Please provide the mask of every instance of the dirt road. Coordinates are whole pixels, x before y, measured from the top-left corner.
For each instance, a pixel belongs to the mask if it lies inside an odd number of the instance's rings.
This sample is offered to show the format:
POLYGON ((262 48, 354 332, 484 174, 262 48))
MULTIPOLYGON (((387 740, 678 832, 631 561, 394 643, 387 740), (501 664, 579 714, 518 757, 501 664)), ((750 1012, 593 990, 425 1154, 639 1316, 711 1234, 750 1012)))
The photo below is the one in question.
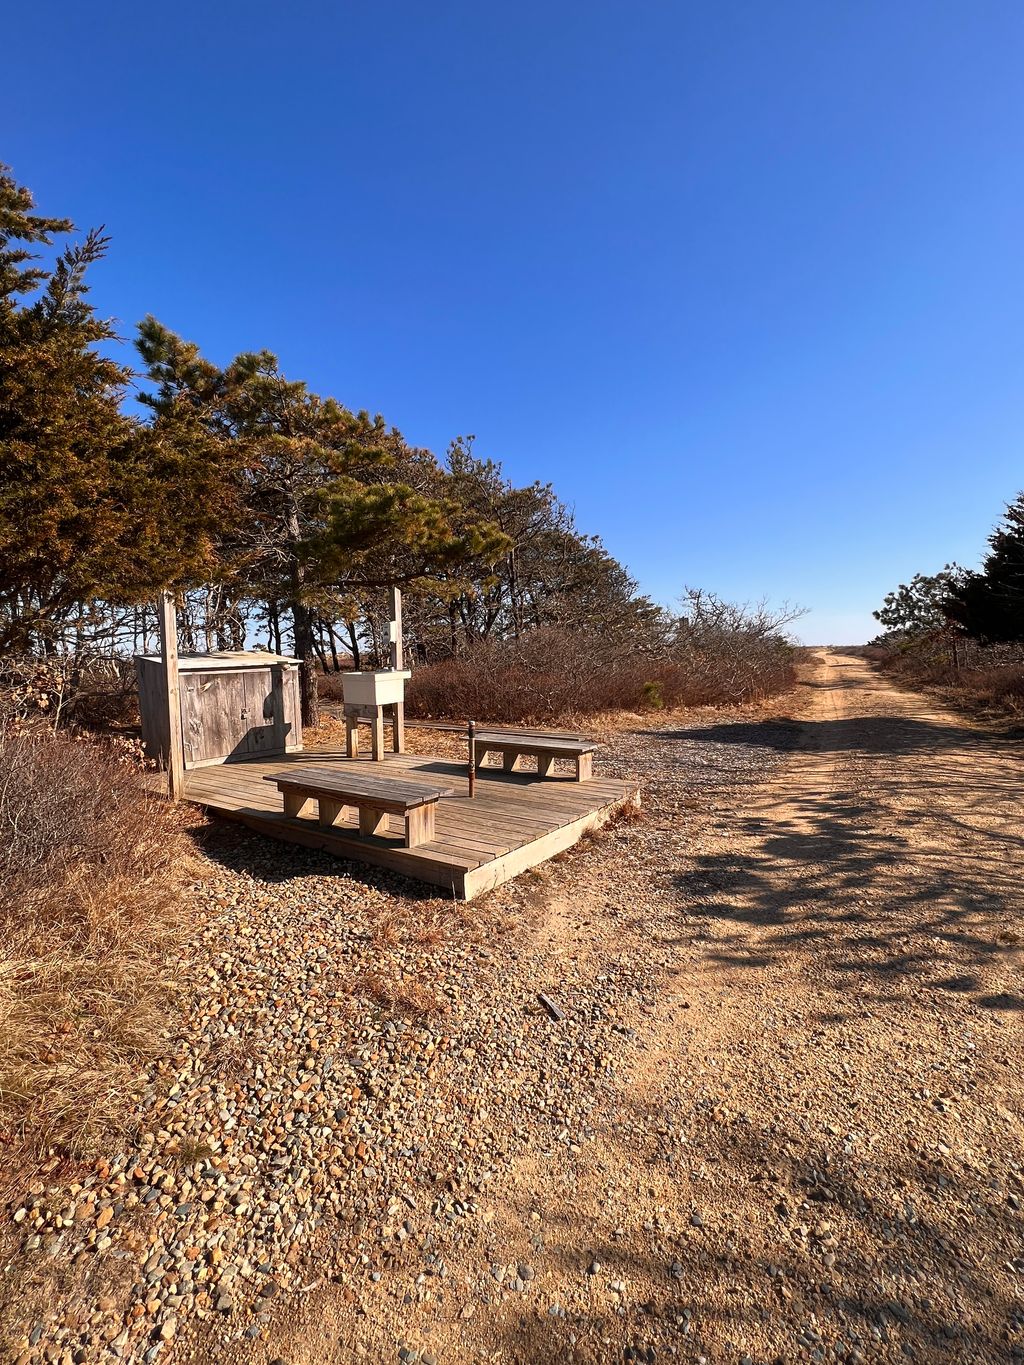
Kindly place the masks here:
MULTIPOLYGON (((796 724, 739 721, 663 737, 789 751, 771 779, 734 793, 730 807, 690 815, 687 844, 664 836, 673 817, 661 811, 663 862, 642 899, 635 866, 617 847, 598 849, 576 884, 551 887, 520 960, 533 976, 544 959, 561 983, 595 981, 610 959, 645 951, 656 961, 656 979, 616 1012, 632 1056, 622 1061, 575 1142, 557 1151, 520 1152, 481 1198, 483 1233, 450 1252, 434 1294, 409 1293, 398 1262, 372 1280, 323 1287, 274 1325, 268 1354, 294 1362, 355 1359, 546 1360, 1011 1360, 1024 1356, 1024 1267, 1020 949, 1022 893, 1021 749, 888 684, 859 660, 823 651, 804 683, 796 724), (634 911, 596 925, 615 868, 635 893, 634 911)), ((553 1059, 571 1088, 572 1062, 553 1059)), ((520 1096, 512 1094, 505 1113, 513 1122, 520 1096)))

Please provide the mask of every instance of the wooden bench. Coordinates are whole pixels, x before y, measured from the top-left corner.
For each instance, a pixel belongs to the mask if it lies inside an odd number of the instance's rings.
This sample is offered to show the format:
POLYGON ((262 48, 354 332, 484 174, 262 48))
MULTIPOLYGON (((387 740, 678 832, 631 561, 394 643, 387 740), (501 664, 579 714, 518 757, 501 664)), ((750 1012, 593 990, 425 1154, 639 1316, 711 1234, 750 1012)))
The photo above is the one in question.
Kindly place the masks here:
POLYGON ((283 796, 285 817, 298 818, 309 801, 317 801, 319 826, 326 829, 334 828, 345 807, 357 808, 360 835, 383 834, 388 814, 398 814, 405 818, 404 846, 410 848, 434 840, 436 806, 440 797, 454 795, 454 788, 431 786, 384 777, 363 775, 348 769, 302 765, 281 773, 265 775, 264 780, 274 782, 283 796))
POLYGON ((474 764, 480 769, 488 753, 495 752, 502 754, 504 772, 515 772, 518 760, 522 757, 536 758, 538 776, 543 779, 551 775, 555 759, 560 758, 572 759, 575 763, 577 782, 589 780, 593 774, 593 753, 598 746, 583 739, 552 737, 526 732, 518 734, 508 731, 477 731, 475 738, 474 764))

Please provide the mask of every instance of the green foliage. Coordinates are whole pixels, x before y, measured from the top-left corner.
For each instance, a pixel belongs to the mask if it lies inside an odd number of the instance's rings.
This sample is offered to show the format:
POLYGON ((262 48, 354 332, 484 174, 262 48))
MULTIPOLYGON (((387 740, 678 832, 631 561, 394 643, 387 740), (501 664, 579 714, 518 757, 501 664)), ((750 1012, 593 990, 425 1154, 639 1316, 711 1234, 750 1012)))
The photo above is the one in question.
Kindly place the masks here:
MULTIPOLYGON (((42 262, 36 254, 73 229, 69 220, 36 215, 31 194, 2 171, 0 189, 0 650, 79 652, 102 631, 111 652, 153 643, 146 612, 133 609, 171 584, 179 590, 181 639, 190 648, 240 648, 265 626, 272 648, 293 648, 306 664, 368 653, 373 664, 387 660, 384 587, 405 587, 405 628, 410 657, 424 662, 531 640, 539 662, 560 638, 590 639, 581 668, 617 657, 632 662, 618 683, 636 705, 642 687, 667 657, 710 658, 722 640, 746 644, 758 638, 749 619, 698 593, 686 618, 677 618, 652 602, 598 538, 579 532, 571 511, 548 484, 514 485, 496 462, 476 457, 471 436, 454 440, 443 462, 409 443, 380 417, 347 408, 286 376, 270 350, 246 351, 221 367, 151 316, 140 323, 135 344, 149 382, 145 420, 123 410, 132 372, 110 356, 113 326, 96 315, 87 293, 86 274, 105 254, 109 242, 95 231, 42 262)), ((305 718, 314 719, 315 694, 308 666, 303 672, 305 718)), ((658 681, 643 689, 649 706, 662 701, 658 681)))
POLYGON ((983 562, 981 571, 966 574, 958 585, 951 604, 950 614, 967 633, 976 639, 996 643, 1024 640, 1024 494, 1020 494, 1006 509, 1001 521, 989 538, 989 552, 983 562))
POLYGON ((659 710, 664 708, 663 684, 658 681, 648 681, 643 684, 642 695, 644 705, 652 709, 659 710))
POLYGON ((965 571, 955 564, 947 564, 941 571, 933 575, 916 574, 908 584, 900 584, 896 590, 887 594, 881 609, 873 613, 874 617, 889 630, 911 635, 922 634, 943 628, 949 623, 952 603, 965 578, 965 571))
POLYGON ((434 658, 455 654, 488 640, 519 639, 528 631, 556 624, 569 631, 599 627, 609 641, 618 640, 643 653, 657 652, 668 626, 663 612, 639 592, 637 584, 596 538, 580 534, 570 511, 549 485, 537 482, 519 488, 506 478, 499 463, 475 456, 472 436, 454 440, 434 489, 452 509, 452 525, 463 532, 481 524, 496 528, 506 541, 498 555, 488 540, 485 554, 478 548, 459 574, 436 576, 432 584, 422 584, 406 607, 406 626, 424 656, 434 658))
MULTIPOLYGON (((401 478, 408 471, 422 483, 437 483, 438 472, 427 452, 411 451, 397 431, 365 413, 352 413, 333 399, 313 394, 302 381, 287 380, 270 351, 240 354, 223 371, 202 357, 196 345, 181 339, 150 316, 140 326, 137 347, 156 389, 142 399, 154 412, 154 431, 168 447, 182 452, 199 444, 217 451, 219 465, 230 472, 237 514, 222 526, 217 547, 220 564, 240 594, 282 605, 292 616, 296 653, 309 665, 314 659, 314 619, 334 602, 336 612, 344 609, 360 589, 428 580, 433 572, 451 573, 468 560, 495 557, 507 546, 500 531, 401 478)), ((315 695, 307 680, 304 696, 307 722, 315 715, 315 695)))
POLYGON ((156 431, 175 449, 200 439, 225 449, 222 465, 234 472, 238 508, 237 523, 223 527, 223 563, 233 566, 247 590, 295 603, 324 590, 337 591, 411 581, 460 563, 470 556, 499 552, 506 542, 493 528, 466 519, 456 528, 453 506, 402 480, 403 465, 431 463, 427 452, 411 452, 398 432, 364 413, 354 414, 332 399, 312 394, 303 382, 286 380, 271 352, 241 354, 223 371, 202 358, 197 349, 149 318, 140 326, 137 346, 157 390, 142 399, 154 410, 156 431))
POLYGON ((50 246, 53 234, 71 231, 70 221, 33 215, 31 194, 0 167, 0 650, 37 648, 96 597, 122 603, 150 596, 166 578, 204 572, 209 552, 208 525, 200 508, 186 520, 182 512, 205 493, 203 474, 189 457, 164 449, 149 431, 119 410, 131 373, 96 348, 115 336, 110 323, 97 317, 88 299, 87 270, 102 258, 109 242, 99 231, 89 232, 81 242, 67 246, 50 267, 28 264, 39 258, 27 246, 50 246))

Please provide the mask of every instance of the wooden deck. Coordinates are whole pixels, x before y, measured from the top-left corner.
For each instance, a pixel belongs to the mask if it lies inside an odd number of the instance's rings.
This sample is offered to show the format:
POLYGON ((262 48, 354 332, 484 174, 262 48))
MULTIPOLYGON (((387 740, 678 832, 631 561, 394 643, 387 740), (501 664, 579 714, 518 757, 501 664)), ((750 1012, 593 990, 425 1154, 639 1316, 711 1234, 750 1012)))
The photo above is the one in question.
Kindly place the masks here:
POLYGON ((379 764, 366 759, 348 760, 342 750, 318 749, 268 759, 241 761, 190 770, 185 774, 186 798, 215 813, 232 818, 269 837, 329 851, 337 856, 382 867, 439 887, 457 899, 470 899, 573 846, 587 831, 600 827, 623 806, 640 806, 639 790, 625 781, 597 776, 583 784, 557 777, 541 780, 531 773, 506 774, 499 770, 479 769, 474 800, 469 799, 465 766, 449 760, 406 754, 390 754, 379 764), (402 847, 401 821, 392 816, 386 836, 359 836, 355 815, 350 810, 333 830, 320 829, 314 815, 286 819, 279 792, 263 778, 301 764, 354 765, 363 773, 452 788, 455 794, 441 798, 437 807, 435 840, 410 848, 402 847))

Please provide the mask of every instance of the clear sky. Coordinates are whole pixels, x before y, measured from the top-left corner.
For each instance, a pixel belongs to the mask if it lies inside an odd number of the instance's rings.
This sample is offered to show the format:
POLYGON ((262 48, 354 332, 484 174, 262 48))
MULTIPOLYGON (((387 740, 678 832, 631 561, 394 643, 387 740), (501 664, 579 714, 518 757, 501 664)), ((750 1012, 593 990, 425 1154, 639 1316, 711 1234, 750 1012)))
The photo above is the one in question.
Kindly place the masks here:
POLYGON ((455 433, 476 433, 479 453, 501 460, 516 480, 548 479, 655 597, 670 603, 686 583, 737 597, 791 599, 813 608, 802 629, 809 641, 862 641, 883 593, 916 571, 976 560, 1003 504, 1024 486, 1024 6, 1016 0, 675 0, 347 3, 218 0, 171 6, 53 1, 12 10, 4 29, 13 39, 0 90, 4 158, 47 211, 109 228, 114 248, 92 281, 100 311, 120 319, 126 336, 148 310, 222 362, 241 349, 272 348, 288 373, 354 407, 380 411, 412 441, 442 451, 455 433))

